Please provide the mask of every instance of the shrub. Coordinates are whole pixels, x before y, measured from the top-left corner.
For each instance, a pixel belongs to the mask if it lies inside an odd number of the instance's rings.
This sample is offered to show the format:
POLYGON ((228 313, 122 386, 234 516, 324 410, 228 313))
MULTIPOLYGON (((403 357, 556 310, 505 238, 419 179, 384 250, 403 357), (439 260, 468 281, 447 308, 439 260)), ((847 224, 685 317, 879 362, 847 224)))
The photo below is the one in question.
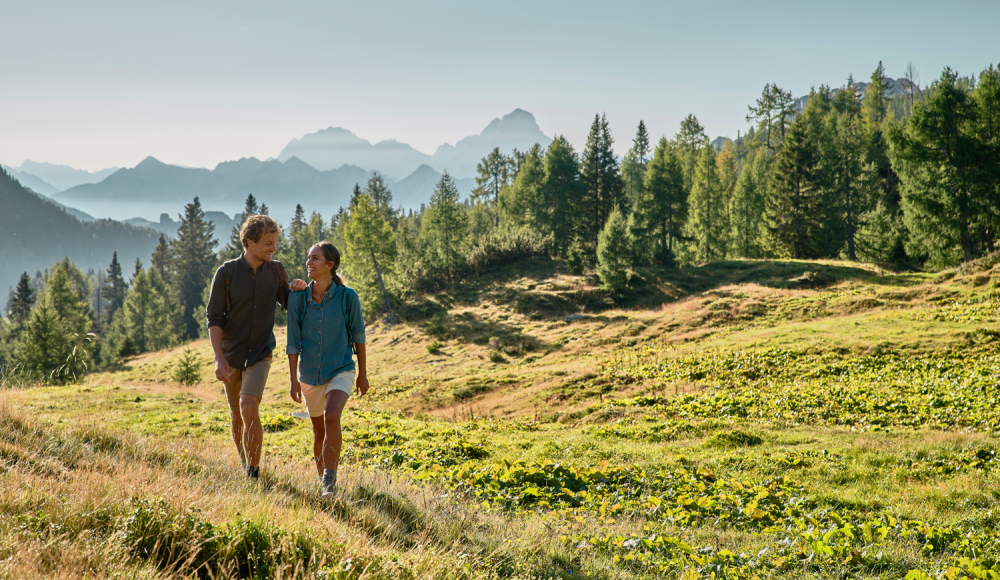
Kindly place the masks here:
POLYGON ((426 348, 428 353, 432 355, 436 355, 441 354, 441 344, 436 340, 435 340, 428 344, 426 348))
POLYGON ((501 363, 506 362, 506 358, 503 355, 499 350, 490 350, 489 361, 496 363, 501 363))
POLYGON ((197 356, 194 350, 189 348, 185 350, 175 367, 172 378, 179 383, 185 385, 190 385, 199 382, 200 378, 200 371, 197 356))

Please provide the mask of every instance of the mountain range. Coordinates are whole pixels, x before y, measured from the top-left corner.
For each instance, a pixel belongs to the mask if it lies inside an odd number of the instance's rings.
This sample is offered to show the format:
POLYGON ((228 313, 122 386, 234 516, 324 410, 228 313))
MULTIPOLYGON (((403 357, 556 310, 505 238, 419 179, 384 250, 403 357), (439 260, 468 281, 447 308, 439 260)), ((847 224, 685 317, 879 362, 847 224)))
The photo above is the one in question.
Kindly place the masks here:
POLYGON ((0 170, 0 230, 3 234, 3 243, 0 247, 0 289, 8 288, 15 284, 22 271, 32 274, 67 256, 84 270, 106 268, 114 251, 118 252, 119 261, 124 265, 131 265, 137 257, 147 266, 153 249, 158 242, 159 234, 152 229, 136 227, 111 220, 82 221, 54 203, 28 189, 7 173, 0 170))
POLYGON ((388 140, 372 144, 344 128, 332 127, 290 141, 276 158, 283 162, 295 157, 320 170, 331 170, 348 164, 376 171, 389 178, 398 180, 409 176, 423 164, 441 172, 447 169, 454 178, 472 178, 477 174, 476 166, 489 152, 498 147, 506 154, 515 149, 526 150, 536 143, 546 147, 553 141, 542 132, 532 114, 521 109, 516 109, 509 114, 491 121, 481 133, 464 138, 453 145, 445 143, 438 147, 433 155, 427 155, 404 143, 388 140))
POLYGON ((475 186, 476 165, 497 146, 506 154, 515 149, 526 150, 536 143, 546 148, 552 139, 542 133, 532 113, 519 109, 491 121, 481 133, 438 147, 432 156, 392 139, 373 144, 344 128, 332 127, 289 141, 276 159, 260 160, 253 157, 219 163, 214 169, 183 167, 163 163, 150 156, 131 169, 110 168, 92 173, 62 165, 25 160, 20 166, 4 166, 8 173, 24 185, 85 221, 96 216, 131 222, 173 233, 174 227, 163 220, 153 221, 157 214, 177 215, 194 197, 198 197, 206 211, 220 212, 218 218, 240 211, 248 193, 269 206, 272 215, 284 223, 291 218, 296 204, 329 215, 348 203, 355 184, 363 186, 375 172, 381 174, 394 193, 394 204, 407 211, 428 202, 434 187, 446 169, 454 178, 462 196, 469 194, 475 186))

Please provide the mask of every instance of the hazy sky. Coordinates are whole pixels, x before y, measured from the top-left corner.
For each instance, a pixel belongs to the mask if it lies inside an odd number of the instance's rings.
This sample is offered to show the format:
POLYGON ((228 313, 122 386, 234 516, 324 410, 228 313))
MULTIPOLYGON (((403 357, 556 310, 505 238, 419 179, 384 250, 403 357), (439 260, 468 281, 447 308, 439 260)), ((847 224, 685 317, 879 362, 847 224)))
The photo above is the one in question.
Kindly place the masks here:
POLYGON ((864 81, 881 59, 889 76, 900 77, 911 60, 926 85, 947 65, 968 76, 1000 60, 1000 2, 991 1, 677 2, 508 1, 500 3, 457 1, 392 2, 116 1, 4 2, 0 54, 0 164, 19 165, 25 158, 94 170, 110 166, 133 166, 149 154, 167 163, 209 167, 228 159, 276 156, 289 139, 330 126, 342 126, 371 141, 394 138, 431 154, 438 145, 481 131, 489 121, 519 107, 532 112, 546 134, 564 133, 580 150, 595 112, 607 112, 619 153, 626 150, 640 118, 655 136, 674 134, 682 117, 694 112, 712 137, 744 131, 746 110, 766 82, 774 82, 798 96, 819 84, 841 85, 849 73, 864 81))

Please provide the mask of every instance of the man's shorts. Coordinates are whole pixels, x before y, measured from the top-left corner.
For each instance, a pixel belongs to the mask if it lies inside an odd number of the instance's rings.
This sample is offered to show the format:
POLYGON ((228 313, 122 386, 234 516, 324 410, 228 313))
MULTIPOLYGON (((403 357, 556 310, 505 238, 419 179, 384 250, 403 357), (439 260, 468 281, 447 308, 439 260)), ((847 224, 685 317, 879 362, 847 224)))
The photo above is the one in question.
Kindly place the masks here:
POLYGON ((244 370, 232 369, 229 382, 224 382, 228 401, 231 410, 238 413, 240 408, 239 400, 241 395, 249 395, 262 400, 269 371, 272 361, 272 355, 257 362, 244 370))
POLYGON ((332 391, 341 391, 350 396, 353 390, 355 375, 355 371, 346 371, 338 374, 325 385, 313 386, 300 381, 300 384, 310 417, 319 417, 324 415, 326 403, 326 395, 332 391))

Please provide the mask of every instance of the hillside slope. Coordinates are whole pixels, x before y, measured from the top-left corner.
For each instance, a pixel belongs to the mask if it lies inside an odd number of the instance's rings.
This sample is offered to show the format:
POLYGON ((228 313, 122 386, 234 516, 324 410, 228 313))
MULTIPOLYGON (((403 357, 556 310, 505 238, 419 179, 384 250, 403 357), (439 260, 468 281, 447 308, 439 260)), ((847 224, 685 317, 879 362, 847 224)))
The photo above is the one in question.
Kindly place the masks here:
POLYGON ((639 269, 628 301, 614 304, 588 277, 567 274, 561 261, 523 260, 411 302, 390 326, 374 321, 367 336, 372 392, 347 404, 340 494, 334 502, 321 502, 311 456, 310 429, 287 394, 287 362, 276 356, 262 405, 265 442, 263 482, 249 486, 241 476, 229 436, 224 394, 213 373, 208 341, 134 358, 118 369, 90 375, 82 384, 0 391, 0 576, 69 578, 83 565, 92 575, 353 578, 661 578, 974 577, 999 571, 1000 414, 994 398, 1000 374, 1000 302, 996 293, 1000 254, 960 268, 935 274, 899 274, 841 262, 737 261, 679 270, 639 269), (201 364, 201 382, 183 387, 169 378, 184 348, 193 348, 201 364))
POLYGON ((44 200, 25 188, 4 172, 0 172, 0 230, 3 234, 3 244, 0 248, 0 290, 14 285, 22 272, 26 271, 32 274, 67 256, 84 270, 91 268, 106 268, 114 251, 118 252, 119 261, 123 264, 133 263, 137 257, 146 262, 158 241, 158 233, 148 228, 139 228, 109 220, 82 222, 55 204, 44 200))

